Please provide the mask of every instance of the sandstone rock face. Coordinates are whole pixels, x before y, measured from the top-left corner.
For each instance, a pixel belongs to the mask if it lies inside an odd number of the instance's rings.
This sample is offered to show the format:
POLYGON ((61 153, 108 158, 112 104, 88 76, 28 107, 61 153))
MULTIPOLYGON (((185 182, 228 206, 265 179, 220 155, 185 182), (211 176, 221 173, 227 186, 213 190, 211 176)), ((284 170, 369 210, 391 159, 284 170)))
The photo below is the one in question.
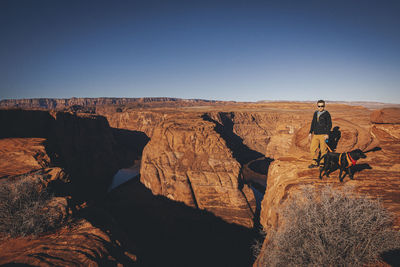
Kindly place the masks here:
POLYGON ((182 201, 188 205, 209 211, 228 221, 251 227, 253 222, 253 214, 255 202, 250 189, 246 186, 239 190, 240 165, 233 157, 231 151, 227 148, 225 140, 214 130, 215 124, 201 119, 200 114, 168 115, 163 122, 155 129, 151 140, 144 149, 141 168, 141 182, 155 194, 160 194, 177 201, 182 201))
POLYGON ((128 251, 124 250, 119 242, 114 240, 106 233, 85 220, 81 220, 72 227, 66 227, 61 229, 54 233, 35 238, 22 238, 10 239, 5 242, 0 243, 0 264, 24 264, 38 266, 116 266, 121 263, 129 265, 135 264, 136 256, 128 251))
MULTIPOLYGON (((0 132, 0 177, 4 178, 40 169, 49 172, 49 184, 54 182, 52 177, 61 176, 89 192, 94 183, 105 184, 120 166, 124 157, 135 157, 130 151, 121 152, 122 146, 115 146, 117 142, 130 143, 126 140, 144 140, 142 146, 150 139, 143 151, 140 174, 142 183, 155 194, 162 195, 190 206, 209 211, 228 222, 251 227, 257 212, 254 193, 247 184, 254 182, 266 188, 261 210, 260 222, 266 230, 279 227, 279 219, 277 212, 290 196, 304 185, 321 186, 330 184, 334 187, 342 187, 337 177, 338 172, 331 173, 331 178, 318 179, 318 170, 306 168, 310 163, 308 132, 316 103, 271 103, 194 106, 159 108, 135 108, 109 106, 102 108, 101 104, 91 103, 102 116, 54 112, 17 111, 10 117, 11 110, 0 111, 0 125, 21 125, 29 117, 28 126, 0 132), (66 176, 52 165, 65 168, 66 176), (13 164, 20 166, 13 170, 13 164)), ((345 179, 343 183, 353 185, 357 194, 362 193, 374 198, 382 198, 383 205, 396 215, 396 227, 400 227, 400 128, 397 115, 398 109, 373 111, 360 107, 327 103, 327 109, 331 114, 339 142, 333 145, 337 152, 344 152, 359 148, 365 151, 378 146, 383 150, 368 153, 368 158, 358 161, 358 170, 354 180, 345 179)), ((75 104, 90 105, 79 101, 75 104)), ((128 150, 136 150, 127 145, 128 150)))
POLYGON ((124 129, 134 131, 139 131, 145 133, 150 139, 152 136, 155 128, 159 124, 164 120, 166 115, 165 113, 152 111, 132 111, 122 112, 102 113, 107 119, 111 127, 120 129, 124 129))
POLYGON ((367 153, 367 159, 362 159, 357 162, 357 171, 352 181, 347 176, 342 184, 338 179, 338 171, 332 173, 329 178, 324 177, 321 181, 318 177, 319 170, 306 168, 309 163, 307 159, 308 142, 306 137, 308 133, 307 128, 301 128, 296 131, 291 154, 276 159, 269 168, 267 184, 268 184, 262 204, 262 209, 260 219, 261 223, 266 231, 279 227, 278 211, 288 197, 305 185, 310 185, 316 188, 329 184, 334 187, 342 187, 344 183, 353 186, 356 194, 362 194, 374 198, 379 198, 384 206, 395 215, 395 228, 400 229, 400 141, 399 137, 400 128, 394 124, 374 124, 365 120, 369 112, 365 111, 363 115, 352 117, 347 114, 343 114, 342 118, 334 118, 334 125, 339 125, 342 132, 336 152, 344 152, 359 148, 365 151, 377 146, 383 150, 367 153))
POLYGON ((400 108, 383 108, 385 109, 376 110, 372 113, 371 114, 371 122, 378 124, 400 124, 400 108))
MULTIPOLYGON (((0 235, 0 264, 31 264, 39 266, 55 266, 76 265, 103 266, 123 264, 130 265, 135 264, 136 256, 124 249, 119 241, 115 239, 115 231, 113 237, 99 228, 95 227, 88 221, 83 219, 78 222, 71 223, 72 210, 77 208, 74 204, 80 204, 81 199, 75 199, 70 196, 82 196, 83 200, 90 200, 94 197, 103 194, 111 181, 113 174, 118 169, 117 154, 113 132, 104 117, 92 115, 75 115, 70 113, 20 110, 1 110, 0 115, 0 124, 2 128, 0 139, 0 177, 2 184, 23 179, 38 182, 42 187, 49 188, 58 193, 63 197, 52 197, 46 207, 42 207, 45 213, 56 214, 59 222, 68 222, 68 226, 53 232, 34 237, 22 238, 8 238, 0 235)), ((104 220, 107 214, 99 216, 104 220)))
POLYGON ((75 115, 70 113, 60 112, 52 112, 29 110, 0 110, 0 123, 2 127, 0 143, 0 176, 16 175, 50 166, 60 166, 71 176, 72 191, 81 191, 83 195, 92 196, 106 191, 113 176, 119 168, 115 149, 116 145, 112 131, 106 119, 102 116, 86 114, 75 115), (96 190, 91 190, 94 181, 96 185, 96 190))
POLYGON ((46 139, 44 138, 5 138, 0 140, 0 177, 7 176, 12 176, 21 174, 40 169, 49 165, 50 159, 46 153, 44 143, 46 139))
POLYGON ((53 162, 57 162, 71 175, 71 182, 77 191, 81 191, 85 195, 89 195, 98 190, 98 194, 103 194, 107 189, 113 176, 118 171, 118 165, 114 151, 115 140, 105 117, 94 115, 83 115, 77 116, 67 113, 57 112, 53 130, 49 140, 49 146, 51 151, 53 151, 52 158, 53 162), (96 185, 96 190, 91 189, 94 182, 96 185))

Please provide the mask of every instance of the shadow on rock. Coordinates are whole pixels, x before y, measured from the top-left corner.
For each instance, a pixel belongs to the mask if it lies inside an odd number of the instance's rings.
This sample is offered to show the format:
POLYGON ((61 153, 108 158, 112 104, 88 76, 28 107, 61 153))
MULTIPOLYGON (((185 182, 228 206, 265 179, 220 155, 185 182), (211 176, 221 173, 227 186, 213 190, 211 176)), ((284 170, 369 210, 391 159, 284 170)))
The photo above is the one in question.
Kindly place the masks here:
POLYGON ((117 157, 121 168, 126 168, 131 166, 134 160, 138 160, 141 156, 144 148, 147 143, 148 143, 150 139, 144 132, 127 130, 123 129, 111 128, 114 138, 116 142, 115 148, 117 157))
POLYGON ((268 169, 271 162, 273 162, 273 159, 269 158, 263 158, 251 162, 248 166, 251 170, 255 172, 263 175, 267 175, 268 173, 268 169))
MULTIPOLYGON (((258 233, 244 227, 228 223, 209 212, 189 207, 180 202, 176 202, 162 196, 155 196, 137 180, 131 180, 108 195, 99 207, 108 211, 113 217, 118 225, 126 232, 130 243, 126 245, 139 257, 137 263, 141 266, 251 266, 253 259, 251 246, 258 233)), ((103 221, 102 216, 92 216, 85 218, 108 233, 113 229, 107 229, 109 224, 103 221)))
POLYGON ((221 123, 213 119, 207 114, 203 114, 202 117, 203 120, 211 122, 215 124, 215 128, 216 132, 220 134, 221 137, 225 140, 228 147, 233 153, 233 157, 242 165, 243 165, 251 161, 265 156, 265 155, 257 151, 251 149, 243 143, 243 139, 237 135, 233 132, 233 128, 234 122, 233 124, 231 117, 235 115, 232 113, 225 114, 224 112, 220 114, 221 123))
POLYGON ((381 256, 383 260, 384 261, 391 266, 399 266, 400 260, 400 249, 395 249, 397 250, 393 250, 385 252, 381 255, 381 256))
POLYGON ((340 128, 339 126, 335 126, 329 134, 328 143, 327 143, 331 150, 334 151, 336 150, 338 144, 341 137, 341 131, 339 130, 340 128))
POLYGON ((372 169, 372 168, 369 164, 365 163, 361 164, 358 164, 352 167, 352 171, 355 173, 360 172, 366 169, 372 169))

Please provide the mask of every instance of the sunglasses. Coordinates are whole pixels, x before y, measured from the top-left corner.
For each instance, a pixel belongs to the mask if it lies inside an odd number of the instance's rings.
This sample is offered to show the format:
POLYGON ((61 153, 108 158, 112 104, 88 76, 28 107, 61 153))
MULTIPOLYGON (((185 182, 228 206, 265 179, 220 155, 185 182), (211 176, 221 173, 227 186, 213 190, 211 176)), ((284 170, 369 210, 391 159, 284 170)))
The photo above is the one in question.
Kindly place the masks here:
POLYGON ((321 105, 316 106, 319 108, 326 107, 324 105, 320 106, 321 105))

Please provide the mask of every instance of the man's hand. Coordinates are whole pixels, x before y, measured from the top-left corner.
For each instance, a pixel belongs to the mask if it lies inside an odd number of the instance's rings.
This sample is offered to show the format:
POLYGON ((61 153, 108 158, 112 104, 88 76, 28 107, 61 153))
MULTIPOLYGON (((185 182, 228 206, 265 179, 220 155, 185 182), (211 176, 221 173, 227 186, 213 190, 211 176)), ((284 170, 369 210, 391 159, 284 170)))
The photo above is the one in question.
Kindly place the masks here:
POLYGON ((325 135, 324 138, 325 140, 329 139, 329 135, 325 135))

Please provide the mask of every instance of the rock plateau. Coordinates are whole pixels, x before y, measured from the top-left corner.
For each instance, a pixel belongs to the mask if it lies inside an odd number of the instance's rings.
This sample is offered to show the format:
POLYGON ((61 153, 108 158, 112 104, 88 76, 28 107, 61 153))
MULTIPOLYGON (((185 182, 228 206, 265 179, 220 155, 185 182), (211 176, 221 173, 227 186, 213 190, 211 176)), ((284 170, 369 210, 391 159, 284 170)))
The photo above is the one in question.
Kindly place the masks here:
MULTIPOLYGON (((153 225, 159 234, 149 236, 162 239, 172 229, 184 236, 197 229, 187 229, 183 221, 199 226, 198 222, 203 220, 219 227, 235 226, 241 241, 252 235, 250 230, 261 224, 266 231, 280 227, 277 212, 291 195, 305 185, 311 185, 317 188, 326 184, 338 187, 348 184, 353 185, 355 194, 365 194, 369 197, 381 199, 384 206, 395 215, 395 227, 400 228, 400 109, 392 107, 372 110, 359 105, 355 106, 338 103, 328 103, 327 108, 332 116, 337 142, 333 146, 337 152, 345 152, 358 148, 366 151, 379 146, 380 151, 368 152, 368 158, 359 161, 354 180, 345 179, 341 184, 337 178, 337 172, 332 173, 330 178, 318 179, 318 169, 307 169, 310 162, 308 133, 315 103, 283 102, 237 103, 196 100, 186 101, 175 99, 102 99, 42 100, 3 100, 0 104, 7 109, 0 110, 0 124, 2 128, 0 135, 0 178, 13 180, 22 175, 39 171, 48 174, 45 180, 67 199, 70 216, 78 216, 76 226, 63 228, 32 240, 20 239, 9 240, 11 245, 0 253, 0 263, 28 263, 31 259, 33 264, 60 264, 60 258, 71 263, 93 264, 112 263, 154 263, 149 250, 151 246, 146 239, 146 225, 153 225), (136 159, 141 161, 140 180, 121 185, 104 200, 104 196, 113 176, 118 169, 130 166, 136 159), (118 232, 130 240, 121 242, 114 239, 118 232), (94 248, 88 252, 86 247, 78 248, 78 244, 84 242, 94 248), (64 242, 71 242, 73 249, 65 251, 64 242), (74 105, 82 106, 66 112, 62 111, 74 105), (180 212, 182 216, 169 214, 169 212, 180 212), (136 212, 140 219, 128 214, 136 212), (16 106, 26 109, 14 110, 16 106), (183 226, 179 230, 174 225, 183 226), (132 253, 138 252, 137 258, 132 253)), ((165 255, 169 264, 184 262, 171 249, 165 255)), ((195 248, 201 250, 206 241, 197 236, 201 243, 195 248)), ((234 259, 249 266, 251 260, 234 259)), ((249 257, 250 246, 245 242, 248 249, 243 255, 249 257)), ((234 235, 234 230, 225 232, 226 236, 234 235)), ((182 242, 197 242, 181 237, 182 242)), ((210 251, 204 258, 216 256, 210 251)), ((169 244, 164 240, 159 244, 169 244)), ((0 246, 6 247, 4 241, 0 246)))

